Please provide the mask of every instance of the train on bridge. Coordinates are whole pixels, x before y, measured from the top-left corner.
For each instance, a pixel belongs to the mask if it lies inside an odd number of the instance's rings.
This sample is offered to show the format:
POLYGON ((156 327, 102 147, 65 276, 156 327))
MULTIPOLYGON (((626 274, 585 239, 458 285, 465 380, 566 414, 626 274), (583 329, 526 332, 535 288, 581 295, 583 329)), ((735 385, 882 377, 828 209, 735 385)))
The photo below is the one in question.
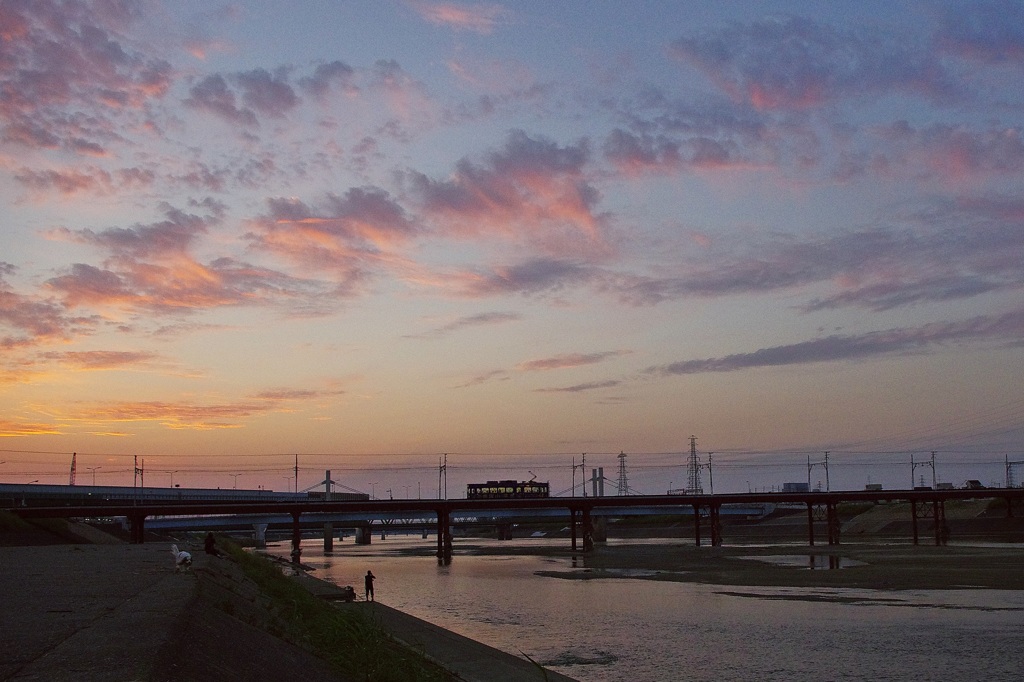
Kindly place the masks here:
POLYGON ((473 483, 467 484, 467 499, 473 500, 486 499, 519 499, 548 498, 550 495, 548 482, 504 480, 500 481, 488 481, 484 483, 473 483))

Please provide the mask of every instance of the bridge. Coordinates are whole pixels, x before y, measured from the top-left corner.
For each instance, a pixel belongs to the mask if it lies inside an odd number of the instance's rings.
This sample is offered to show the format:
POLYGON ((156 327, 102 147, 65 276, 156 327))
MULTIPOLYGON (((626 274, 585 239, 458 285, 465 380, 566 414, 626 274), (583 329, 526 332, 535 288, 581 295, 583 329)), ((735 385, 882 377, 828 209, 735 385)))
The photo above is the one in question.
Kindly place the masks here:
POLYGON ((327 500, 308 498, 303 500, 155 502, 110 503, 56 506, 16 506, 7 510, 25 518, 71 518, 126 517, 132 543, 143 543, 147 519, 253 515, 268 515, 291 520, 293 561, 300 560, 302 525, 331 523, 335 519, 360 519, 368 524, 371 517, 416 518, 436 525, 438 562, 450 562, 453 550, 451 529, 453 516, 498 517, 512 513, 523 515, 560 515, 569 522, 572 551, 590 551, 594 545, 594 516, 622 515, 637 510, 665 515, 693 516, 695 544, 701 546, 705 531, 712 547, 723 544, 721 520, 723 510, 735 505, 784 504, 806 509, 807 540, 812 547, 816 543, 816 527, 823 525, 828 545, 840 544, 839 504, 854 502, 909 502, 914 545, 919 544, 922 526, 933 534, 935 545, 945 544, 949 534, 945 519, 945 505, 948 501, 974 499, 1005 499, 1007 515, 1012 517, 1016 507, 1024 515, 1024 488, 985 489, 754 493, 699 495, 645 495, 602 497, 558 497, 523 499, 479 499, 327 500))

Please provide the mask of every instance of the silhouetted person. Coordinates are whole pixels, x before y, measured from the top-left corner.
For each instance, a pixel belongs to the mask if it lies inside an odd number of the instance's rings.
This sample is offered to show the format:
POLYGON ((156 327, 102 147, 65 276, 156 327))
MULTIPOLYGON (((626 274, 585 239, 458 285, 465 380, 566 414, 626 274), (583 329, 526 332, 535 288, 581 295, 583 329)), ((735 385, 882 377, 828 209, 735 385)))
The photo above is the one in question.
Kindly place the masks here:
POLYGON ((365 585, 365 593, 367 601, 374 601, 374 585, 373 585, 375 578, 371 571, 367 571, 364 581, 365 585))
POLYGON ((212 532, 208 532, 204 540, 204 548, 206 553, 210 555, 216 556, 220 556, 219 552, 216 547, 216 543, 215 538, 212 532))

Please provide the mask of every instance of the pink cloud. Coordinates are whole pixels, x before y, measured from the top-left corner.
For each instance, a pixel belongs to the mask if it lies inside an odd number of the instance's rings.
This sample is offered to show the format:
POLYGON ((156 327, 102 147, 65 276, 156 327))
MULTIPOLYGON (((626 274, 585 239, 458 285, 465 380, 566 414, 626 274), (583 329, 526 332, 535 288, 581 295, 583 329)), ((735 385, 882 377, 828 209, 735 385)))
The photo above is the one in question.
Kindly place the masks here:
POLYGON ((482 34, 491 34, 502 17, 508 12, 500 5, 488 4, 468 4, 449 2, 430 2, 426 0, 410 0, 409 4, 423 19, 432 24, 449 27, 458 30, 470 31, 482 34))
POLYGON ((355 72, 353 68, 339 60, 318 65, 311 76, 300 78, 298 82, 303 89, 319 100, 324 100, 331 91, 336 89, 346 93, 356 93, 358 89, 354 82, 355 72))
POLYGON ((618 380, 604 380, 606 381, 589 382, 562 387, 538 388, 534 392, 543 393, 578 393, 609 388, 613 388, 619 386, 622 382, 618 380))
POLYGON ((136 189, 151 186, 156 180, 156 175, 152 170, 135 167, 108 171, 91 165, 57 170, 35 170, 24 168, 15 173, 14 179, 35 194, 47 194, 53 192, 66 196, 85 193, 92 194, 111 194, 124 189, 136 189))
POLYGON ((787 345, 763 348, 756 351, 715 358, 690 360, 649 368, 648 372, 666 376, 718 372, 729 372, 761 367, 791 366, 811 363, 853 361, 877 356, 922 353, 944 344, 977 341, 988 341, 1017 343, 1024 334, 1024 310, 1017 310, 998 315, 985 315, 961 321, 932 323, 916 327, 900 328, 849 336, 833 336, 787 345))
POLYGON ((60 295, 68 307, 107 306, 123 309, 171 313, 225 306, 272 306, 286 303, 298 310, 312 311, 324 308, 322 283, 288 276, 276 271, 239 262, 230 258, 218 258, 208 263, 199 262, 192 254, 193 248, 210 226, 217 223, 224 206, 209 200, 196 205, 210 210, 211 215, 199 216, 165 205, 166 220, 124 228, 110 228, 98 231, 88 229, 73 231, 65 229, 52 232, 51 236, 94 246, 108 254, 102 267, 79 262, 46 282, 46 288, 60 295))
POLYGON ((727 138, 721 140, 703 136, 677 138, 666 135, 655 136, 647 134, 638 135, 616 128, 608 135, 603 148, 605 157, 621 172, 627 175, 636 176, 652 173, 672 173, 687 169, 696 170, 725 170, 764 167, 745 156, 749 153, 733 140, 727 138))
POLYGON ((938 42, 943 51, 966 58, 994 64, 1005 63, 1024 64, 1024 5, 1014 0, 977 0, 969 3, 951 4, 945 7, 938 42))
POLYGON ((184 100, 185 105, 195 109, 211 113, 231 123, 249 127, 258 125, 258 120, 255 113, 251 109, 238 107, 236 94, 230 89, 226 80, 223 76, 218 74, 208 76, 193 86, 190 90, 189 97, 184 100))
POLYGON ((522 316, 516 313, 500 312, 487 312, 461 317, 425 333, 407 336, 406 338, 438 338, 467 328, 503 324, 521 320, 522 316))
POLYGON ((299 100, 288 81, 286 69, 282 68, 277 70, 272 74, 264 69, 255 69, 251 71, 235 74, 234 79, 242 90, 242 100, 255 111, 277 117, 281 117, 298 104, 299 100))
POLYGON ((84 422, 92 424, 108 424, 112 422, 158 422, 167 429, 204 430, 234 428, 242 428, 248 419, 287 408, 290 403, 321 400, 334 397, 344 392, 335 390, 273 389, 261 392, 251 398, 219 403, 206 403, 187 401, 131 401, 100 403, 74 408, 59 417, 64 421, 84 422))
POLYGON ((303 267, 330 273, 341 282, 343 289, 338 293, 354 293, 366 278, 402 259, 397 252, 419 233, 419 229, 402 208, 387 192, 378 188, 351 188, 343 195, 329 194, 314 206, 293 198, 268 200, 269 214, 253 220, 254 229, 247 235, 257 249, 277 255, 303 267))
POLYGON ((877 225, 830 235, 804 236, 775 234, 771 239, 752 241, 745 236, 741 243, 727 245, 718 240, 714 248, 700 252, 699 261, 681 264, 679 276, 652 276, 632 274, 593 273, 601 288, 634 305, 650 305, 673 299, 763 293, 823 284, 836 288, 836 293, 809 301, 801 309, 806 312, 849 306, 881 311, 928 302, 962 300, 990 292, 1021 290, 1024 286, 1020 263, 1024 261, 1024 233, 1019 229, 1023 203, 1013 198, 965 198, 954 200, 932 200, 880 221, 877 225))
POLYGON ((70 316, 65 308, 55 301, 17 292, 4 280, 4 275, 13 273, 12 267, 0 262, 0 331, 7 329, 10 333, 0 335, 0 348, 10 349, 60 341, 70 338, 75 334, 83 334, 95 327, 97 321, 91 318, 70 316))
POLYGON ((156 354, 148 352, 126 351, 70 351, 45 353, 41 357, 48 360, 54 360, 72 368, 87 371, 119 369, 139 365, 144 365, 157 358, 156 354))
POLYGON ((424 214, 455 236, 497 235, 525 241, 550 253, 603 254, 609 250, 602 233, 604 217, 595 212, 600 193, 587 181, 585 166, 591 156, 586 141, 564 147, 543 138, 532 138, 522 131, 511 132, 503 149, 490 153, 482 164, 465 159, 459 162, 452 177, 446 180, 434 180, 420 173, 408 172, 405 177, 419 198, 424 214))
POLYGON ((944 124, 935 124, 915 129, 903 120, 886 127, 872 130, 881 145, 874 153, 873 162, 876 166, 884 158, 883 172, 915 172, 921 175, 941 178, 954 184, 993 175, 1018 176, 1024 168, 1024 141, 1020 127, 1009 127, 980 129, 944 124))
POLYGON ((90 135, 83 135, 83 129, 76 117, 81 112, 92 112, 98 121, 126 109, 139 109, 150 100, 163 97, 170 87, 174 71, 166 61, 126 47, 119 35, 132 12, 106 12, 106 3, 75 0, 57 3, 47 0, 29 3, 8 3, 4 5, 1 31, 4 36, 4 57, 0 62, 0 131, 4 139, 30 145, 57 146, 94 155, 102 150, 102 145, 90 135))
POLYGON ((601 275, 592 268, 569 260, 538 258, 511 265, 497 265, 448 274, 435 283, 451 295, 477 298, 515 294, 529 295, 555 292, 594 283, 601 275))
POLYGON ((681 38, 672 43, 670 54, 699 70, 734 100, 747 103, 759 110, 802 110, 845 99, 895 92, 918 94, 937 101, 947 102, 962 98, 956 82, 937 57, 929 52, 925 43, 908 36, 869 30, 849 31, 826 26, 805 18, 786 16, 765 19, 744 25, 734 24, 715 33, 681 38))
POLYGON ((580 353, 574 353, 532 360, 523 362, 516 366, 517 371, 542 371, 571 368, 599 363, 611 358, 622 355, 628 351, 606 351, 604 352, 584 354, 580 353))

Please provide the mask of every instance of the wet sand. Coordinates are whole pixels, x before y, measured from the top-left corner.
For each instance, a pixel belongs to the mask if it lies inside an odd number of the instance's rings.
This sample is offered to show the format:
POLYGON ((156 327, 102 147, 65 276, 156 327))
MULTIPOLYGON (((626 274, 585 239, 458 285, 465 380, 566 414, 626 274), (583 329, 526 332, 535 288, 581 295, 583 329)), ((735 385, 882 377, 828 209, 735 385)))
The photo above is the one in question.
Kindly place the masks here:
POLYGON ((1024 546, 924 546, 877 544, 853 544, 822 548, 786 545, 760 546, 696 547, 692 545, 635 543, 598 546, 591 554, 576 554, 577 570, 543 572, 547 576, 570 579, 595 579, 625 577, 734 586, 816 587, 877 589, 884 590, 939 589, 1024 589, 1024 546))

